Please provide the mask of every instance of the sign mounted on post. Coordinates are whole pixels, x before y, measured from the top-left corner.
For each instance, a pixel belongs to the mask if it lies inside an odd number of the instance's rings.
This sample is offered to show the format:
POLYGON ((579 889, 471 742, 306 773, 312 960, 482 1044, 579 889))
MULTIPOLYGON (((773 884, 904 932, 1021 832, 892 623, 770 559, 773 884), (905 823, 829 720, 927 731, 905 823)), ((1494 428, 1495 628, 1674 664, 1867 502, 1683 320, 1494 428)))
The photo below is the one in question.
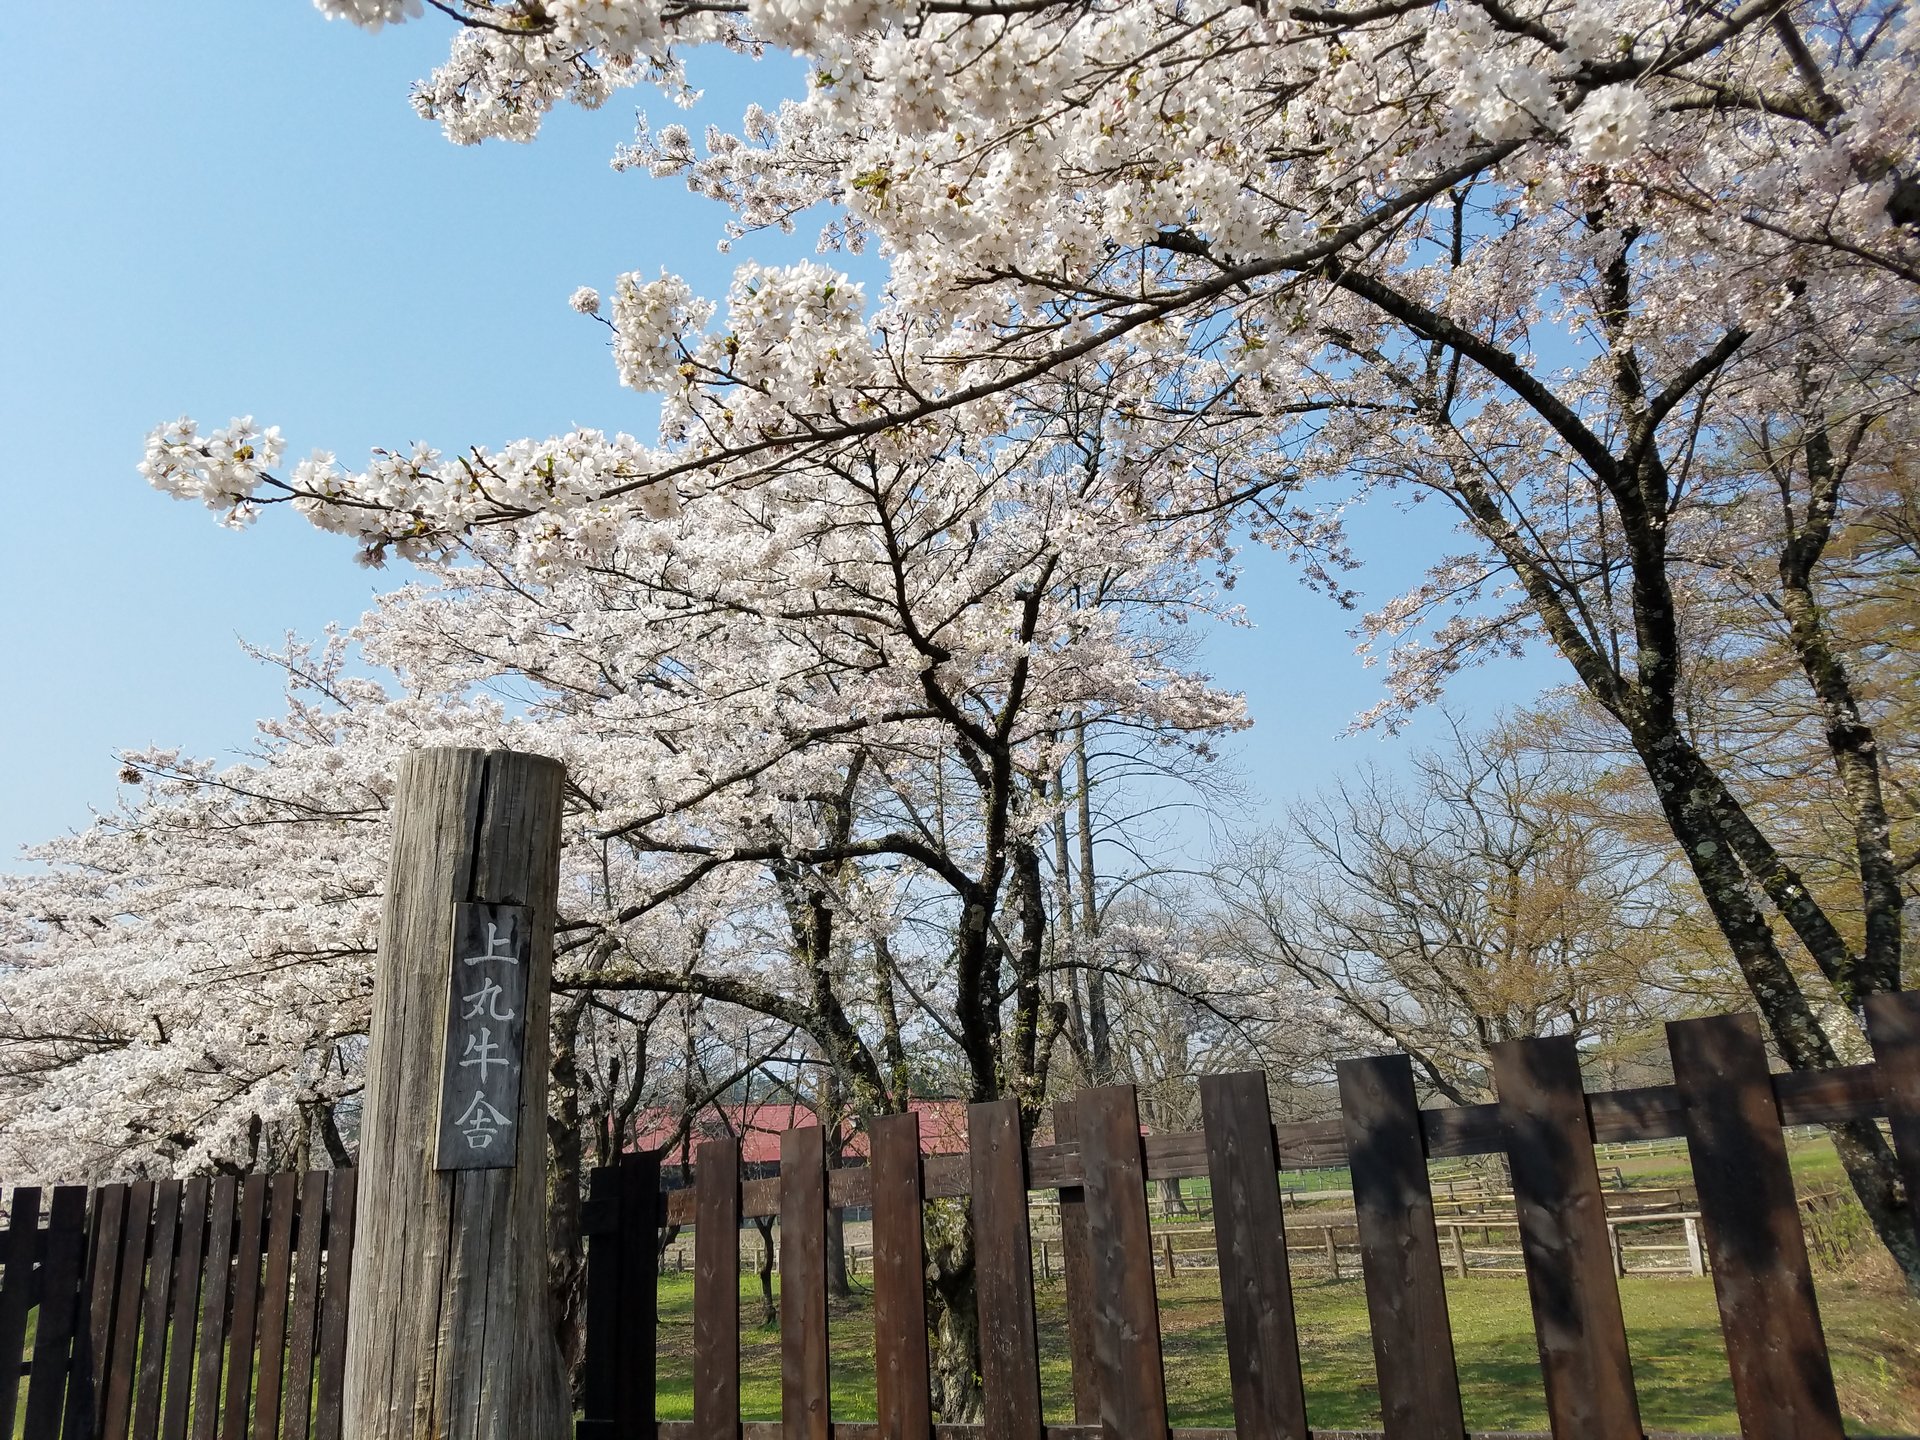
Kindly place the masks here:
POLYGON ((526 907, 464 903, 455 905, 442 1067, 436 1170, 512 1168, 518 1151, 517 1125, 524 1059, 531 938, 526 907))

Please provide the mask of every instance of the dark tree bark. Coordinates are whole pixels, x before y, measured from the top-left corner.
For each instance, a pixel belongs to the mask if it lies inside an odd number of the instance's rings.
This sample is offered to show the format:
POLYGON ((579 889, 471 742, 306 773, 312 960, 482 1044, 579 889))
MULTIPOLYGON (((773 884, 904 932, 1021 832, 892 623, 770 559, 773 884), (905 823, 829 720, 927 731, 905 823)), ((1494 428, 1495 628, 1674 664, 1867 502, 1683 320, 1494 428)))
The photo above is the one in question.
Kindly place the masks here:
MULTIPOLYGON (((1080 926, 1090 948, 1098 939, 1100 927, 1091 796, 1093 784, 1084 719, 1077 719, 1074 729, 1079 859, 1080 926)), ((1085 972, 1086 998, 1086 1034, 1089 1081, 1096 1085, 1110 1083, 1115 1077, 1111 1026, 1104 969, 1096 966, 1085 972)))
POLYGON ((584 1196, 583 1140, 577 1056, 578 1034, 585 1001, 577 999, 557 1007, 553 1013, 548 1132, 550 1158, 548 1221, 548 1278, 555 1334, 566 1367, 573 1401, 578 1404, 585 1344, 585 1257, 580 1225, 580 1206, 584 1196))
MULTIPOLYGON (((1660 426, 1735 357, 1748 336, 1732 329, 1658 393, 1651 393, 1633 339, 1632 247, 1640 237, 1630 229, 1595 277, 1596 317, 1612 344, 1613 390, 1609 432, 1603 436, 1516 355, 1375 276, 1330 264, 1329 279, 1402 325, 1437 357, 1429 376, 1406 378, 1408 400, 1437 431, 1449 427, 1452 386, 1435 380, 1463 361, 1476 365, 1534 411, 1592 476, 1600 509, 1623 540, 1629 634, 1619 636, 1583 577, 1542 541, 1512 498, 1465 460, 1423 481, 1447 496, 1520 582, 1544 631, 1595 701, 1622 725, 1779 1053, 1796 1070, 1835 1064, 1833 1050, 1755 894, 1764 896, 1845 1003, 1857 1007, 1870 994, 1899 987, 1903 903, 1890 846, 1879 753, 1814 592, 1814 570, 1830 536, 1845 468, 1814 395, 1801 418, 1796 452, 1806 475, 1806 499, 1797 504, 1785 472, 1775 476, 1784 522, 1777 603, 1787 620, 1791 647, 1824 714, 1829 758, 1856 817, 1854 853, 1866 939, 1858 951, 1739 801, 1722 772, 1692 744, 1679 715, 1684 650, 1672 569, 1674 489, 1660 445, 1660 426)), ((1863 1208, 1915 1294, 1920 1294, 1920 1243, 1890 1149, 1872 1125, 1835 1127, 1835 1147, 1863 1208)), ((1589 218, 1596 231, 1609 224, 1601 213, 1589 218)))
POLYGON ((336 1112, 338 1102, 330 1102, 319 1107, 318 1123, 323 1145, 327 1153, 330 1165, 336 1169, 350 1168, 355 1161, 341 1133, 336 1112))
POLYGON ((762 1311, 761 1323, 763 1327, 773 1327, 778 1319, 778 1310, 774 1294, 773 1280, 774 1268, 774 1216, 756 1216, 751 1218, 759 1236, 760 1246, 755 1269, 760 1291, 762 1311))
POLYGON ((925 1236, 930 1327, 932 1331, 931 1368, 934 1413, 945 1424, 978 1424, 983 1404, 979 1358, 979 1321, 975 1283, 975 1253, 969 1213, 964 1202, 944 1200, 927 1205, 925 1236))

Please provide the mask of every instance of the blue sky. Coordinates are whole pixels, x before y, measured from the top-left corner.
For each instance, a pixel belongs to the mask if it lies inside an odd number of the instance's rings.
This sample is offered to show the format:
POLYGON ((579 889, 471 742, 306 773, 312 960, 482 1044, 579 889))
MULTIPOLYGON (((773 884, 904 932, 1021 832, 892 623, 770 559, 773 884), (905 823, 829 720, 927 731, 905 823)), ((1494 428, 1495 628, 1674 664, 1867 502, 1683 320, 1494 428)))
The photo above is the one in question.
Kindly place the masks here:
MULTIPOLYGON (((584 425, 646 433, 647 403, 616 386, 601 329, 565 308, 576 284, 608 289, 617 272, 670 267, 717 295, 737 258, 716 253, 724 212, 673 183, 611 172, 607 158, 631 133, 635 113, 730 124, 752 98, 767 103, 800 84, 794 63, 697 57, 692 74, 707 96, 690 118, 652 91, 623 91, 598 114, 561 111, 533 146, 453 147, 408 108, 408 84, 443 56, 449 28, 432 17, 372 36, 321 18, 304 0, 197 0, 192 6, 67 1, 10 14, 12 126, 0 161, 0 482, 7 504, 0 532, 0 667, 12 681, 0 718, 0 853, 85 823, 89 807, 112 802, 116 749, 153 743, 230 755, 279 701, 275 680, 238 646, 351 621, 396 573, 357 569, 348 545, 277 513, 240 535, 147 488, 134 471, 148 429, 183 413, 215 426, 240 413, 282 426, 294 455, 322 445, 357 463, 373 445, 492 443, 584 425)), ((1366 757, 1390 761, 1410 742, 1334 738, 1377 694, 1378 673, 1361 670, 1342 614, 1300 589, 1279 559, 1256 554, 1240 594, 1258 628, 1209 637, 1205 661, 1223 684, 1248 692, 1257 727, 1237 748, 1252 786, 1273 806, 1366 757)), ((1437 510, 1374 514, 1365 525, 1375 558, 1361 581, 1376 604, 1444 539, 1437 510)), ((1481 671, 1457 691, 1457 707, 1481 715, 1561 678, 1550 660, 1481 671)), ((807 235, 753 248, 759 258, 791 259, 812 249, 807 235)))

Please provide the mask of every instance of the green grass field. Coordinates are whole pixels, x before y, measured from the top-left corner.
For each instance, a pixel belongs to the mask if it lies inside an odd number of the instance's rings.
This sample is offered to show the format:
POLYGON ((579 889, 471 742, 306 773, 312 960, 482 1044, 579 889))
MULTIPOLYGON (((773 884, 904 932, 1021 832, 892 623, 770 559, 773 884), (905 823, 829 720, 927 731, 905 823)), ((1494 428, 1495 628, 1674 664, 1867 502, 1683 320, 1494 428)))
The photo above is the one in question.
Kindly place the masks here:
MULTIPOLYGON (((1620 1282, 1644 1424, 1649 1428, 1731 1432, 1737 1427, 1710 1279, 1647 1277, 1620 1282)), ((1867 1430, 1911 1429, 1920 1413, 1920 1306, 1884 1290, 1837 1283, 1822 1285, 1822 1313, 1848 1424, 1867 1430)), ((1449 1280, 1452 1327, 1468 1425, 1476 1429, 1545 1429, 1547 1421, 1525 1285, 1519 1278, 1449 1280)), ((1310 1422, 1317 1427, 1369 1427, 1380 1423, 1362 1283, 1348 1279, 1297 1283, 1296 1294, 1310 1422)), ((1231 1426, 1232 1413, 1217 1282, 1209 1273, 1160 1282, 1164 1356, 1173 1424, 1231 1426)), ((873 1419, 872 1314, 862 1296, 835 1313, 831 1325, 834 1413, 847 1420, 873 1419)), ((691 1278, 668 1274, 661 1281, 659 1414, 666 1419, 691 1416, 691 1278)), ((778 1328, 760 1326, 757 1285, 743 1286, 742 1401, 745 1418, 779 1418, 778 1328)), ((1062 1285, 1040 1286, 1039 1325, 1044 1396, 1050 1421, 1072 1418, 1062 1285)))

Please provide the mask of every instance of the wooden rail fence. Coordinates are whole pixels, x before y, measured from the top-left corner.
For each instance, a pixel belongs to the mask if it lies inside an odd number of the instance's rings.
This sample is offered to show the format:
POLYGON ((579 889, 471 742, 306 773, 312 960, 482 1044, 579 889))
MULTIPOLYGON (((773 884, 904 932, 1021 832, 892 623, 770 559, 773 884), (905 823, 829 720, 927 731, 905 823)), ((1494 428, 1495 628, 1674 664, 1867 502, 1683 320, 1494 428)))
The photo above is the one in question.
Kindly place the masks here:
POLYGON ((355 1173, 342 1170, 117 1184, 14 1189, 0 1236, 0 1437, 25 1440, 340 1440, 347 1293, 351 1274, 355 1173))
POLYGON ((1274 1126, 1260 1073, 1203 1077, 1201 1131, 1141 1137, 1132 1087, 1100 1086, 1056 1108, 1056 1144, 1023 1145, 1014 1101, 971 1106, 968 1155, 922 1157, 914 1114, 875 1121, 868 1167, 826 1170, 820 1130, 788 1132, 777 1177, 741 1182, 737 1141, 703 1143, 691 1188, 661 1194, 658 1156, 633 1154, 594 1174, 583 1226, 589 1245, 584 1413, 576 1440, 1169 1440, 1146 1182, 1209 1176, 1235 1429, 1173 1429, 1170 1440, 1308 1440, 1279 1176, 1287 1168, 1348 1166, 1387 1440, 1461 1440, 1465 1429, 1448 1319, 1444 1255, 1427 1168, 1432 1159, 1503 1152, 1509 1168, 1553 1435, 1563 1440, 1643 1440, 1617 1285, 1617 1262, 1593 1148, 1599 1144, 1685 1137, 1743 1436, 1841 1440, 1842 1426, 1781 1127, 1885 1116, 1912 1193, 1920 1194, 1920 995, 1877 996, 1868 1009, 1876 1064, 1770 1076, 1760 1030, 1750 1017, 1717 1017, 1669 1025, 1674 1085, 1585 1095, 1573 1042, 1546 1038, 1495 1046, 1496 1104, 1420 1111, 1406 1056, 1341 1062, 1339 1119, 1274 1126), (923 1203, 931 1198, 968 1196, 975 1238, 984 1425, 932 1425, 923 1273, 923 1203), (825 1218, 828 1207, 872 1207, 876 1422, 854 1424, 832 1419, 826 1345, 825 1218), (739 1330, 741 1219, 780 1217, 782 1420, 741 1425, 739 1330), (658 1227, 694 1226, 693 1420, 659 1421, 654 1410, 658 1227), (1075 1421, 1044 1423, 1037 1356, 1029 1192, 1058 1193, 1075 1421))

